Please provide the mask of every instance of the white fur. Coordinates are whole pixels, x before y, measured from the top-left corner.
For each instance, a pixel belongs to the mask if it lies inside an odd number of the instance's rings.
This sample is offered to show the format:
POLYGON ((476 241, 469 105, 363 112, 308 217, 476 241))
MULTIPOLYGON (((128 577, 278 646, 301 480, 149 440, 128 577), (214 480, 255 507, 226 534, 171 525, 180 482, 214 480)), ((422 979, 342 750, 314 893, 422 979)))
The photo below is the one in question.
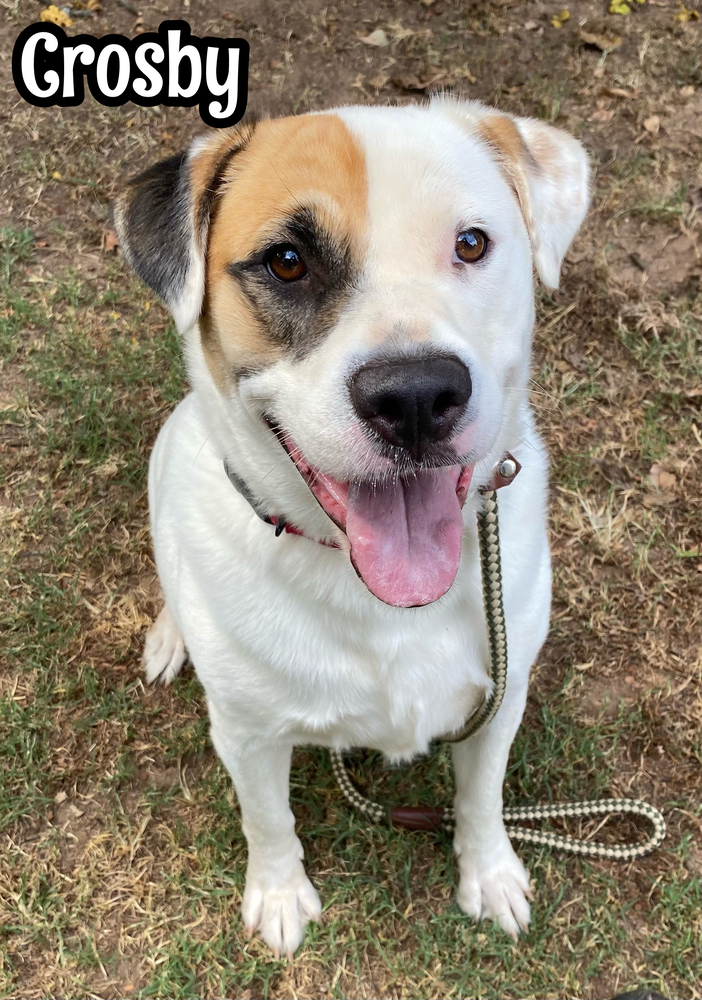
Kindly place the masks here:
MULTIPOLYGON (((365 150, 369 189, 369 251, 361 289, 322 345, 303 362, 283 361, 242 382, 241 391, 223 399, 208 374, 195 325, 185 335, 193 391, 177 408, 161 431, 150 462, 149 495, 156 558, 167 606, 146 645, 148 679, 172 679, 183 662, 185 645, 207 694, 214 744, 236 785, 250 855, 243 909, 246 928, 259 931, 276 953, 294 953, 309 919, 320 919, 320 900, 306 877, 288 798, 288 773, 294 745, 371 746, 400 761, 426 752, 432 740, 460 727, 488 689, 486 637, 477 547, 475 491, 465 504, 463 554, 456 582, 444 598, 427 607, 406 610, 386 606, 370 594, 351 567, 345 536, 330 522, 259 415, 263 405, 276 416, 313 464, 340 479, 388 471, 366 441, 343 390, 345 375, 382 341, 410 351, 401 331, 420 327, 433 344, 457 353, 470 367, 475 389, 462 439, 476 466, 474 485, 484 482, 496 460, 509 449, 524 466, 516 482, 499 494, 505 604, 510 656, 507 695, 494 723, 472 740, 453 748, 457 779, 455 847, 460 867, 459 904, 473 918, 492 917, 515 938, 529 920, 529 881, 503 830, 501 790, 509 749, 523 712, 529 671, 548 630, 550 569, 546 529, 547 458, 529 409, 526 389, 534 311, 530 240, 512 190, 489 151, 439 103, 429 108, 347 109, 339 112, 365 150), (458 270, 448 264, 457 226, 484 227, 493 238, 493 252, 481 268, 458 270), (221 466, 225 455, 270 513, 282 514, 310 537, 275 536, 230 484, 221 466), (314 539, 337 539, 339 550, 318 544, 314 539)), ((549 212, 546 177, 532 211, 547 220, 551 278, 581 217, 549 212)), ((563 182, 582 189, 587 167, 574 155, 563 182)), ((549 138, 571 151, 575 141, 551 129, 549 138)))

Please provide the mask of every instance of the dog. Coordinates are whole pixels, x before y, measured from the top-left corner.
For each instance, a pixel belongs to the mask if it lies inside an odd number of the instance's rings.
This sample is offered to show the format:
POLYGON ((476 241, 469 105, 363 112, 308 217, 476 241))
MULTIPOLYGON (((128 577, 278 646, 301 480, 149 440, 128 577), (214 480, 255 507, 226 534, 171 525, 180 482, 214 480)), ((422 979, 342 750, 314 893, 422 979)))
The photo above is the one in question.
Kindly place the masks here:
POLYGON ((373 747, 397 763, 427 752, 432 740, 458 731, 491 689, 476 528, 479 491, 507 451, 524 467, 499 498, 509 669, 505 698, 493 722, 472 739, 454 744, 458 905, 473 919, 493 918, 514 939, 529 925, 530 879, 502 827, 502 788, 509 750, 524 711, 529 671, 548 632, 551 565, 547 537, 547 456, 529 407, 530 348, 535 317, 533 268, 547 288, 557 287, 562 260, 587 211, 589 160, 578 140, 540 121, 513 117, 482 105, 443 96, 419 106, 351 107, 243 124, 196 138, 188 150, 140 174, 115 201, 114 219, 121 250, 135 271, 168 304, 182 338, 192 390, 168 418, 149 461, 149 499, 153 542, 165 605, 145 640, 147 679, 172 682, 189 654, 207 695, 212 741, 236 788, 249 854, 241 914, 248 934, 258 931, 276 955, 294 955, 309 921, 321 919, 320 898, 306 875, 288 797, 293 746, 373 747))

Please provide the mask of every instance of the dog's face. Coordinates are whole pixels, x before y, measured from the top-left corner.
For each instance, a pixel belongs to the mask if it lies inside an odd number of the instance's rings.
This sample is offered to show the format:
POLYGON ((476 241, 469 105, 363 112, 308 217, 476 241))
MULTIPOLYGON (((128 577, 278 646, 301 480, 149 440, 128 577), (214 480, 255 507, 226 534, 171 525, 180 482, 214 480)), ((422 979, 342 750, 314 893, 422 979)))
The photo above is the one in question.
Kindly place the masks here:
POLYGON ((387 604, 409 606, 431 603, 448 590, 458 570, 463 526, 461 511, 476 463, 497 459, 526 387, 533 316, 533 264, 548 287, 557 285, 562 258, 584 215, 588 198, 588 161, 578 141, 537 121, 512 119, 477 104, 439 100, 426 107, 345 109, 223 130, 196 141, 186 155, 161 164, 135 181, 117 205, 115 216, 121 245, 134 268, 168 303, 183 334, 197 337, 209 378, 232 411, 252 417, 264 449, 271 449, 298 480, 291 458, 320 507, 348 536, 353 564, 371 591, 387 604))

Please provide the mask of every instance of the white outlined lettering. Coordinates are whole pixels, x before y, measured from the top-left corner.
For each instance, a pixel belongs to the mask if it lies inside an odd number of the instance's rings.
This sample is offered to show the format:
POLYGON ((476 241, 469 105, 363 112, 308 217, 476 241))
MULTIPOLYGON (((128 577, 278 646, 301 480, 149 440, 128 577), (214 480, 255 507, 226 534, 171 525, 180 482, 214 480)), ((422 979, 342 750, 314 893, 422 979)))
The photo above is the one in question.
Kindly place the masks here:
MULTIPOLYGON (((60 83, 59 73, 54 70, 44 73, 44 82, 48 85, 43 89, 39 87, 35 73, 36 53, 40 43, 42 43, 46 52, 54 52, 58 49, 59 44, 52 31, 45 29, 34 32, 27 38, 27 42, 20 54, 20 63, 22 78, 26 88, 33 98, 37 98, 43 101, 48 100, 58 91, 60 83)), ((13 53, 13 72, 14 70, 14 51, 13 53)), ((30 103, 36 103, 30 99, 30 103)))
POLYGON ((71 98, 75 97, 74 73, 74 65, 77 59, 85 66, 91 65, 95 60, 95 52, 91 46, 84 44, 80 44, 75 46, 66 46, 63 50, 63 78, 64 82, 63 95, 67 98, 71 98))
POLYGON ((146 52, 149 52, 154 63, 162 63, 165 58, 164 48, 156 42, 146 42, 139 46, 135 53, 135 63, 137 68, 144 76, 136 78, 133 84, 135 92, 143 99, 156 97, 160 92, 163 82, 162 76, 148 61, 146 52))
POLYGON ((208 49, 206 59, 206 76, 208 89, 213 96, 220 97, 229 94, 229 101, 225 107, 220 101, 212 101, 208 107, 209 114, 214 119, 222 120, 230 117, 234 110, 232 103, 232 81, 238 79, 239 69, 239 49, 228 49, 228 64, 227 76, 224 83, 220 84, 218 79, 217 66, 221 50, 208 49))
POLYGON ((121 98, 125 92, 130 80, 130 61, 129 56, 124 47, 116 43, 110 43, 104 47, 98 56, 96 68, 96 83, 101 93, 110 99, 121 98), (118 67, 118 75, 114 86, 110 86, 109 82, 111 61, 115 56, 118 67))
POLYGON ((120 106, 129 101, 141 106, 158 105, 188 107, 198 104, 202 120, 212 127, 225 127, 237 124, 246 110, 249 45, 244 39, 196 38, 185 20, 170 20, 162 23, 156 33, 146 33, 131 39, 113 33, 98 39, 84 34, 69 39, 61 28, 49 23, 33 24, 20 33, 13 49, 12 68, 14 83, 21 97, 35 107, 76 106, 84 101, 84 77, 96 101, 107 106, 120 106))

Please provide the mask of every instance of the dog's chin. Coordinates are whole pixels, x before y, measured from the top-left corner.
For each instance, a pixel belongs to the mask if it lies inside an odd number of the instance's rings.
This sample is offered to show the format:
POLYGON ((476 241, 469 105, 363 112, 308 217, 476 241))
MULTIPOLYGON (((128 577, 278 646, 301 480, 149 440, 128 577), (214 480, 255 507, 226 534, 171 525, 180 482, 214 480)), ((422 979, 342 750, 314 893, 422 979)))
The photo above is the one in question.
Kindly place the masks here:
POLYGON ((270 425, 327 516, 348 536, 351 561, 358 575, 375 597, 389 605, 406 608, 430 604, 442 597, 454 583, 460 561, 463 527, 462 511, 473 474, 474 465, 444 464, 434 467, 417 466, 410 471, 398 471, 389 476, 341 481, 313 466, 290 437, 278 426, 270 425))

